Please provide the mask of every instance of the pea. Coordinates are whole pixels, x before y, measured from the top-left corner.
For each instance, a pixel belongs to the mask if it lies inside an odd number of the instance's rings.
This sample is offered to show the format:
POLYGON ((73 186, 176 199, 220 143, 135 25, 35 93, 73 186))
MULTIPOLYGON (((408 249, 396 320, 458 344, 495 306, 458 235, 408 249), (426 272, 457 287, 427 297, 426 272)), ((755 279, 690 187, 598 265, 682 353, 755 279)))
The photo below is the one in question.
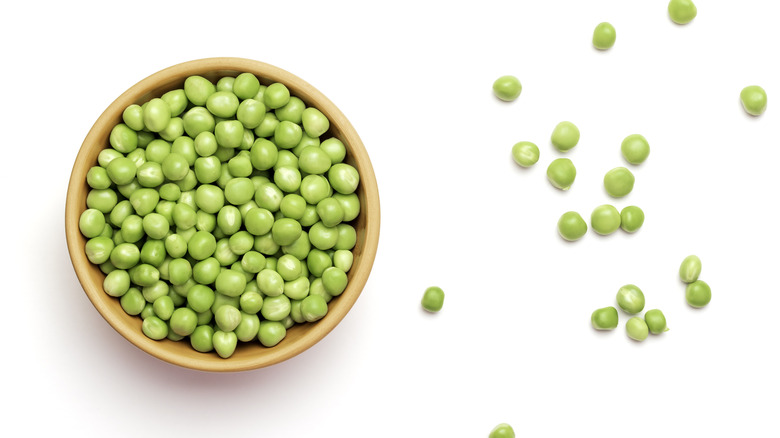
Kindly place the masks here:
POLYGON ((337 137, 332 137, 325 140, 320 144, 320 148, 328 155, 331 161, 331 164, 336 164, 341 162, 345 159, 346 153, 346 149, 343 143, 337 137))
POLYGON ((273 321, 281 321, 289 315, 291 303, 288 297, 282 294, 275 296, 268 296, 264 299, 262 308, 260 311, 262 315, 266 320, 273 321))
POLYGON ((284 166, 275 170, 274 175, 274 182, 281 191, 288 193, 296 192, 299 188, 302 180, 301 173, 297 168, 284 166))
POLYGON ((340 224, 344 217, 344 211, 340 203, 335 198, 325 198, 317 204, 316 208, 317 214, 325 227, 334 227, 339 224, 340 224))
POLYGON ((645 305, 645 298, 643 293, 640 288, 632 284, 628 284, 621 287, 618 292, 616 298, 618 306, 624 311, 629 314, 636 314, 642 311, 645 305))
POLYGON ((353 264, 354 256, 352 252, 347 250, 338 250, 334 253, 333 260, 333 265, 338 268, 345 272, 349 272, 353 264))
POLYGON ((299 157, 299 166, 302 171, 308 174, 323 174, 329 170, 332 164, 330 156, 322 149, 316 146, 309 146, 302 150, 299 157))
POLYGON ((691 0, 670 0, 668 7, 668 12, 672 21, 678 24, 687 24, 695 18, 697 14, 697 8, 691 0))
POLYGON ((208 325, 199 325, 189 337, 191 345, 195 350, 204 353, 213 351, 213 344, 212 340, 214 332, 213 328, 208 325))
POLYGON ((188 254, 196 260, 203 260, 211 256, 216 249, 216 240, 213 235, 205 231, 197 231, 190 239, 188 243, 188 254))
POLYGON ((266 112, 266 113, 261 123, 258 127, 254 129, 254 132, 257 137, 267 138, 273 135, 278 124, 279 124, 279 120, 273 112, 266 112))
POLYGON ((534 143, 526 141, 522 141, 515 144, 512 148, 512 157, 517 164, 522 167, 530 167, 538 162, 540 154, 538 147, 534 143))
POLYGON ((626 326, 626 330, 628 337, 636 341, 640 342, 645 340, 648 336, 649 329, 644 319, 640 317, 632 317, 627 321, 626 326))
POLYGON ((215 321, 220 330, 227 332, 232 332, 237 327, 241 320, 241 312, 235 307, 231 305, 223 305, 216 310, 214 314, 215 321))
POLYGON ((154 316, 149 316, 143 320, 142 327, 142 332, 148 337, 152 339, 157 340, 165 339, 168 334, 168 326, 163 320, 158 317, 154 316))
POLYGON ((623 197, 629 194, 633 189, 635 181, 634 175, 627 169, 623 167, 618 167, 606 172, 604 179, 604 185, 605 189, 609 195, 615 198, 623 197))
POLYGON ((264 103, 268 108, 273 109, 281 108, 289 102, 290 98, 290 93, 288 88, 284 84, 278 83, 273 83, 264 90, 263 99, 264 103))
POLYGON ((256 338, 259 330, 260 319, 256 314, 252 314, 241 312, 241 321, 235 329, 236 335, 239 341, 248 342, 256 338))
POLYGON ((220 272, 220 264, 215 257, 208 257, 196 263, 193 267, 193 279, 200 284, 205 285, 209 285, 215 282, 220 272))
POLYGON ((232 117, 236 114, 239 106, 239 99, 235 94, 229 91, 216 91, 207 98, 206 107, 213 115, 224 119, 232 117))
POLYGON ((174 89, 163 94, 161 97, 168 105, 171 110, 171 113, 173 117, 179 116, 184 110, 187 107, 188 101, 185 91, 182 89, 174 89))
POLYGON ((161 279, 160 271, 153 266, 145 263, 134 265, 129 271, 129 277, 135 285, 142 287, 153 286, 161 279))
POLYGON ((131 129, 135 131, 141 131, 146 128, 143 123, 143 110, 140 105, 132 104, 127 107, 123 112, 122 117, 124 123, 131 129))
POLYGON ((203 184, 196 189, 195 200, 197 207, 206 213, 215 214, 224 206, 224 192, 217 186, 209 184, 203 184))
POLYGON ((241 99, 249 99, 255 96, 260 90, 261 85, 257 77, 250 73, 245 72, 238 75, 235 79, 232 88, 233 92, 241 99))
POLYGON ((272 231, 273 241, 280 246, 290 245, 296 241, 300 237, 302 230, 301 224, 292 219, 286 218, 282 218, 276 221, 275 221, 272 227, 272 231))
POLYGON ((285 282, 284 289, 284 294, 294 302, 294 300, 302 300, 309 295, 310 287, 310 282, 308 278, 304 276, 302 276, 291 281, 285 282))
POLYGON ((643 225, 645 217, 644 212, 638 206, 627 206, 621 210, 620 216, 621 222, 621 228, 628 233, 633 233, 639 230, 643 225))
POLYGON ((505 423, 501 423, 494 428, 489 434, 489 438, 515 438, 515 433, 513 429, 509 424, 505 423))
POLYGON ((273 347, 283 340, 286 335, 286 329, 282 323, 273 321, 261 321, 259 325, 258 338, 261 344, 266 347, 273 347))
POLYGON ((344 222, 349 222, 355 219, 359 215, 360 209, 360 202, 358 196, 354 193, 348 195, 344 195, 337 193, 335 193, 331 196, 335 199, 340 203, 344 212, 344 222))
POLYGON ((136 265, 140 260, 140 250, 135 244, 129 243, 122 243, 113 248, 110 257, 111 263, 118 269, 129 269, 136 265))
POLYGON ((660 310, 656 309, 653 309, 646 312, 644 316, 644 319, 650 333, 657 335, 669 330, 667 326, 666 318, 660 310))
POLYGON ((577 145, 580 138, 580 132, 576 125, 568 121, 562 121, 554 129, 551 136, 551 141, 554 147, 561 152, 565 152, 571 149, 577 145))
POLYGON ((511 75, 506 75, 500 77, 493 82, 493 92, 497 98, 503 101, 513 101, 521 95, 522 86, 518 78, 511 75))
POLYGON ((80 215, 79 222, 79 229, 84 236, 88 238, 91 238, 99 236, 105 228, 106 224, 105 215, 97 209, 89 208, 80 215))
MULTIPOLYGON (((244 132, 244 128, 240 121, 236 120, 224 120, 217 123, 214 132, 217 143, 220 147, 233 150, 237 148, 242 144, 244 132)), ((232 154, 236 151, 224 151, 228 153, 232 154)), ((221 161, 227 161, 226 159, 221 161)))
POLYGON ((621 144, 621 152, 625 159, 630 163, 636 165, 643 163, 649 155, 650 151, 649 143, 644 136, 637 134, 633 134, 626 137, 621 144))
POLYGON ((230 357, 235 351, 237 344, 237 335, 233 332, 227 332, 219 330, 216 330, 212 337, 213 346, 219 356, 225 359, 230 357))
POLYGON ((591 226, 594 231, 601 235, 607 235, 619 230, 621 223, 621 216, 617 209, 614 206, 606 204, 596 207, 591 214, 591 226))
POLYGON ((116 269, 107 274, 103 283, 103 289, 109 296, 116 297, 122 297, 130 288, 130 277, 127 271, 119 269, 116 269))
POLYGON ((592 43, 595 48, 601 50, 607 50, 614 46, 616 39, 616 32, 614 27, 609 22, 602 22, 597 25, 593 32, 592 43))
POLYGON ((310 107, 303 110, 301 119, 304 130, 307 135, 314 138, 323 135, 330 127, 328 118, 318 109, 310 107))
POLYGON ((339 163, 332 166, 328 171, 328 181, 331 187, 337 192, 341 194, 346 195, 354 193, 359 183, 359 175, 357 170, 353 166, 343 163, 339 163))
POLYGON ((128 315, 135 316, 139 315, 146 305, 146 301, 140 290, 132 286, 120 299, 121 306, 128 315))
POLYGON ((314 322, 320 320, 327 314, 328 306, 325 300, 320 296, 315 295, 313 296, 309 296, 303 299, 301 303, 301 314, 304 320, 308 322, 314 322))
POLYGON ((159 132, 166 128, 171 119, 171 110, 167 103, 160 98, 154 98, 145 104, 143 112, 143 121, 146 128, 153 132, 159 132))
POLYGON ((762 87, 755 85, 744 87, 740 94, 740 100, 745 111, 752 116, 760 116, 766 110, 767 104, 767 95, 765 91, 762 87))
POLYGON ((274 142, 280 149, 291 149, 299 143, 302 137, 302 129, 298 124, 285 120, 279 122, 274 131, 274 142))
POLYGON ((108 176, 107 172, 105 168, 100 166, 92 166, 87 173, 87 182, 90 187, 94 189, 107 189, 111 186, 112 182, 108 176))
POLYGON ((275 110, 275 114, 280 121, 289 121, 298 125, 301 125, 303 112, 306 107, 304 103, 299 97, 291 96, 287 104, 275 110))
POLYGON ((611 307, 606 307, 595 310, 592 314, 591 319, 592 326, 597 330, 611 330, 617 327, 618 323, 618 314, 616 308, 609 306, 611 307))
POLYGON ((711 300, 711 288, 707 283, 701 280, 696 280, 686 286, 686 300, 691 307, 700 308, 706 306, 711 300))
POLYGON ((574 241, 578 240, 586 234, 588 226, 578 212, 570 211, 563 214, 559 219, 557 226, 560 236, 567 241, 574 241))
POLYGON ((195 105, 201 106, 205 105, 208 97, 216 91, 216 87, 208 80, 200 76, 189 76, 184 83, 184 89, 187 99, 195 105))
POLYGON ((434 313, 438 312, 442 309, 444 301, 445 295, 443 291, 440 287, 433 286, 426 289, 423 295, 421 303, 423 309, 429 312, 434 313))
POLYGON ((688 255, 683 261, 680 266, 679 271, 679 276, 681 280, 685 283, 692 283, 698 280, 700 274, 702 269, 702 264, 700 259, 695 255, 688 255))
POLYGON ((87 207, 90 208, 95 209, 103 213, 110 213, 118 201, 117 193, 110 189, 94 189, 89 191, 86 201, 87 207))
POLYGON ((125 154, 131 152, 137 148, 138 144, 138 137, 136 131, 124 124, 121 123, 114 126, 109 136, 109 143, 117 151, 125 154))
POLYGON ((576 168, 570 159, 566 158, 557 158, 550 163, 547 170, 547 178, 554 187, 564 191, 569 190, 576 177, 576 168))

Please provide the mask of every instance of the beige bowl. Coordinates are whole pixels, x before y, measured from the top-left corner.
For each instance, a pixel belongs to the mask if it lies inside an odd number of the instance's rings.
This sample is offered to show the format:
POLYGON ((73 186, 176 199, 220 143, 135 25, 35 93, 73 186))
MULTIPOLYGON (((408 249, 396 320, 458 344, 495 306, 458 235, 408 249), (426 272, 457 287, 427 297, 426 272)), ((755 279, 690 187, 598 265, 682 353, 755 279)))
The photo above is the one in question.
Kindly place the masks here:
POLYGON ((305 81, 286 71, 262 62, 239 58, 209 58, 182 63, 162 70, 140 81, 117 98, 102 114, 87 135, 75 160, 68 188, 65 213, 66 239, 71 260, 82 287, 94 306, 111 326, 134 345, 151 355, 170 363, 193 369, 222 372, 249 370, 276 364, 299 354, 323 339, 344 317, 358 298, 369 276, 377 252, 380 224, 380 205, 375 175, 368 155, 356 131, 339 109, 325 96, 305 81), (254 73, 265 85, 280 81, 309 106, 317 107, 331 122, 329 132, 324 136, 335 136, 345 144, 347 151, 346 162, 356 167, 360 175, 360 182, 357 191, 361 204, 360 216, 353 222, 357 235, 353 266, 348 274, 349 282, 344 293, 330 302, 328 315, 316 323, 297 324, 288 330, 286 338, 274 348, 265 348, 256 341, 247 343, 240 342, 233 356, 225 360, 213 353, 200 353, 193 349, 187 340, 176 342, 168 340, 157 341, 147 338, 141 331, 142 318, 126 315, 118 300, 104 293, 102 285, 105 276, 98 267, 90 263, 84 252, 86 240, 78 229, 79 216, 86 207, 86 198, 89 188, 86 182, 86 175, 90 167, 96 165, 99 152, 109 146, 108 137, 114 125, 121 122, 124 109, 131 104, 140 104, 173 89, 182 88, 185 79, 192 75, 201 75, 215 82, 222 76, 235 76, 243 72, 254 73))

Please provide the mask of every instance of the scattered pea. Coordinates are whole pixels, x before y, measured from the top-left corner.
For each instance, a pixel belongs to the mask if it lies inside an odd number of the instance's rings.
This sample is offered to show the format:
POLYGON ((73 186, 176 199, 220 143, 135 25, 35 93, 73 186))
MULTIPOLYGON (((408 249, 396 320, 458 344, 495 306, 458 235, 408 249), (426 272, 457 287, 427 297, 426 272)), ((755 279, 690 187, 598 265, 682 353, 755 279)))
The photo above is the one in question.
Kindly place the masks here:
POLYGON ((659 309, 653 309, 646 312, 644 316, 644 319, 648 328, 649 332, 657 335, 669 330, 667 326, 666 319, 664 315, 659 309))
POLYGON ((626 137, 621 144, 621 152, 627 162, 636 165, 643 163, 649 155, 650 151, 649 143, 644 136, 637 134, 633 134, 626 137))
POLYGON ((562 121, 554 129, 551 136, 551 142, 556 149, 561 152, 565 152, 573 148, 578 144, 580 137, 580 132, 576 125, 568 121, 562 121))
POLYGON ((686 24, 692 21, 697 16, 697 9, 692 0, 670 0, 668 7, 668 12, 672 21, 678 24, 686 24))
POLYGON ((503 101, 514 101, 521 94, 522 86, 518 78, 510 75, 506 75, 495 80, 493 84, 493 91, 496 97, 503 101))
POLYGON ((615 198, 623 197, 629 194, 633 189, 635 181, 634 175, 627 169, 623 167, 618 167, 606 172, 604 179, 604 185, 605 189, 609 195, 615 198))
POLYGON ((628 337, 636 341, 640 342, 645 340, 648 336, 649 329, 644 319, 635 316, 629 319, 626 324, 626 330, 628 337))
POLYGON ((513 429, 509 424, 505 423, 501 423, 494 428, 489 434, 489 438, 515 438, 515 433, 513 429))
POLYGON ((679 276, 682 282, 687 283, 692 283, 698 280, 700 274, 702 269, 702 265, 701 261, 698 256, 694 255, 688 255, 683 261, 680 266, 679 271, 679 276))
POLYGON ((641 312, 645 305, 645 298, 643 293, 640 288, 632 284, 628 284, 621 287, 618 292, 616 298, 618 306, 624 311, 629 314, 637 314, 641 312))
POLYGON ((711 288, 707 283, 701 280, 697 280, 687 285, 685 294, 686 296, 686 300, 691 307, 700 308, 706 306, 711 300, 711 288))
POLYGON ((433 286, 426 289, 423 295, 421 303, 423 309, 429 312, 434 313, 438 312, 442 309, 444 301, 445 295, 443 291, 440 287, 433 286))
POLYGON ((614 27, 609 22, 602 22, 597 25, 593 32, 592 43, 594 47, 600 50, 606 50, 614 46, 616 39, 616 32, 614 27))
POLYGON ((618 313, 616 309, 610 306, 611 307, 606 307, 595 310, 592 314, 591 319, 592 326, 597 330, 611 330, 617 327, 618 323, 618 313))
POLYGON ((617 209, 614 206, 606 204, 596 207, 591 214, 591 228, 599 234, 604 235, 611 234, 619 229, 621 225, 621 216, 617 209))
POLYGON ((740 100, 745 111, 752 116, 760 116, 766 110, 767 104, 767 95, 765 91, 762 87, 755 85, 744 87, 740 94, 740 100))
POLYGON ((588 226, 578 212, 570 211, 563 214, 559 219, 557 226, 560 236, 567 241, 574 241, 578 240, 586 234, 588 226))
POLYGON ((644 212, 638 206, 628 206, 623 208, 620 213, 621 225, 620 225, 623 230, 629 233, 633 233, 639 230, 643 225, 645 217, 644 212))
POLYGON ((547 178, 554 187, 565 191, 569 189, 575 180, 576 176, 576 168, 570 159, 566 158, 557 158, 550 163, 547 170, 547 178))
POLYGON ((538 162, 540 154, 538 147, 534 143, 526 141, 522 141, 515 144, 512 149, 512 156, 515 162, 522 167, 529 167, 538 162))

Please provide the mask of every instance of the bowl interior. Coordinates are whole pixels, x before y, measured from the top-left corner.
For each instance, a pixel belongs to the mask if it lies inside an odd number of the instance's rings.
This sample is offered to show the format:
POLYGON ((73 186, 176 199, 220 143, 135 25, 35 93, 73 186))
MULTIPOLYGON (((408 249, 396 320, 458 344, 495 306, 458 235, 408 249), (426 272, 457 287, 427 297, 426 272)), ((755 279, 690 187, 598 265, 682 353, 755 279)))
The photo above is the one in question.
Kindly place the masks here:
POLYGON ((379 199, 375 176, 369 157, 356 131, 339 109, 319 91, 301 79, 279 68, 257 61, 239 58, 210 58, 179 64, 156 73, 134 85, 113 102, 99 118, 84 140, 74 164, 69 184, 66 203, 66 236, 70 257, 80 282, 89 299, 109 324, 133 344, 150 354, 168 362, 188 368, 210 371, 238 371, 268 366, 288 359, 311 347, 325 336, 340 322, 356 301, 368 278, 377 250, 379 234, 379 199), (78 229, 79 216, 86 207, 86 197, 89 191, 86 181, 87 170, 97 164, 98 153, 109 145, 108 139, 112 128, 122 121, 122 111, 131 104, 141 104, 168 91, 183 87, 184 80, 191 75, 201 75, 214 82, 223 76, 236 76, 243 72, 254 73, 264 85, 274 82, 283 83, 308 106, 317 107, 330 121, 330 130, 321 138, 337 137, 345 144, 347 151, 346 162, 356 167, 360 176, 360 183, 356 192, 361 204, 361 212, 357 219, 351 223, 357 232, 357 244, 353 250, 354 262, 348 274, 349 282, 346 290, 330 302, 328 314, 316 323, 297 324, 288 329, 286 338, 273 348, 265 348, 257 342, 239 343, 234 355, 224 360, 213 353, 199 353, 191 347, 187 339, 177 342, 168 340, 156 341, 147 338, 141 331, 142 318, 126 314, 117 299, 109 296, 103 291, 102 284, 105 276, 98 267, 90 263, 84 252, 86 241, 78 229))

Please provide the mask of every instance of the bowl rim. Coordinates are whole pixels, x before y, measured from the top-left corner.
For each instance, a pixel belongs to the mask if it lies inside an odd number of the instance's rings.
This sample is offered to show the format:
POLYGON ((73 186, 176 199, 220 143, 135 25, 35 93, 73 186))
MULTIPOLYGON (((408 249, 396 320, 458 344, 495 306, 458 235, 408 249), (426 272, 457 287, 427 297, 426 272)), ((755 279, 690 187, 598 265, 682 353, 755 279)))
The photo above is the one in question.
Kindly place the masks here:
POLYGON ((192 60, 170 66, 148 76, 127 89, 106 108, 89 131, 80 148, 73 165, 67 191, 65 214, 66 239, 69 255, 80 284, 90 301, 109 325, 135 346, 158 359, 186 368, 205 371, 224 372, 244 371, 270 366, 294 357, 316 344, 335 328, 350 310, 363 290, 374 263, 379 241, 380 217, 379 193, 373 168, 365 147, 353 126, 337 106, 317 89, 292 73, 267 63, 246 58, 216 57, 192 60), (89 275, 89 269, 100 271, 98 267, 90 263, 84 252, 83 244, 86 240, 79 231, 78 220, 85 206, 79 204, 79 194, 86 190, 85 174, 77 174, 97 141, 107 146, 106 125, 113 127, 127 106, 162 94, 159 90, 193 75, 234 75, 241 72, 251 72, 264 82, 283 82, 294 95, 306 102, 316 102, 316 106, 331 121, 331 127, 337 127, 343 141, 360 174, 360 189, 369 202, 361 204, 361 214, 365 223, 365 245, 349 273, 350 279, 347 288, 338 298, 338 305, 331 308, 325 318, 307 328, 307 332, 292 342, 263 350, 265 354, 258 354, 222 359, 214 354, 201 354, 185 357, 165 347, 170 340, 156 341, 144 336, 140 329, 140 317, 136 327, 130 327, 111 317, 115 309, 109 308, 109 300, 119 300, 105 294, 101 284, 97 284, 89 275))

